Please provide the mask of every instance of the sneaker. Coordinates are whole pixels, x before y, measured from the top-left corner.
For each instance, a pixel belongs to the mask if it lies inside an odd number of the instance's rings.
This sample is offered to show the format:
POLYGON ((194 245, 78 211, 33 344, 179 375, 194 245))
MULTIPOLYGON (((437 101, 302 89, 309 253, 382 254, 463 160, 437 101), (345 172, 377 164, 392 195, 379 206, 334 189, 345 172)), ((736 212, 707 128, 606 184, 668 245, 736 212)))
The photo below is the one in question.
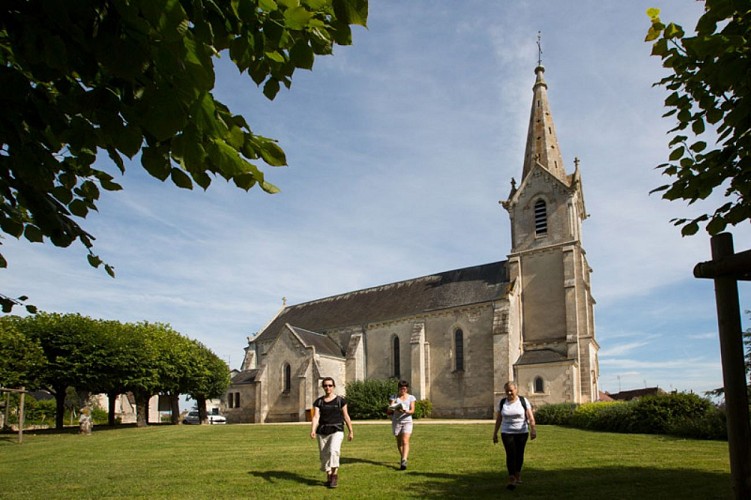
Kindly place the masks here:
POLYGON ((336 488, 338 484, 338 474, 332 474, 329 486, 331 488, 336 488))
POLYGON ((403 460, 405 459, 401 460, 400 469, 401 470, 406 470, 407 468, 407 460, 403 460))

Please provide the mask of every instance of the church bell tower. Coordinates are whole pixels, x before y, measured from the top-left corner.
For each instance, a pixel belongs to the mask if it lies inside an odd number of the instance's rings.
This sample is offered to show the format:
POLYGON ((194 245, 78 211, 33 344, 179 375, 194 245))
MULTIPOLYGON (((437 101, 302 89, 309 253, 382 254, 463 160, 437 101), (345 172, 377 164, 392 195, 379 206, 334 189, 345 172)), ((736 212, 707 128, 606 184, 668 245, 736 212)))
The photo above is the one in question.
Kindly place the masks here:
POLYGON ((529 395, 534 404, 565 401, 581 403, 598 400, 598 345, 595 339, 593 308, 595 302, 591 294, 590 272, 581 238, 582 221, 587 218, 578 159, 574 160, 573 173, 567 174, 560 149, 547 95, 548 86, 544 78, 544 68, 540 63, 535 70, 536 77, 521 179, 518 186, 514 180, 507 200, 500 203, 509 212, 512 244, 508 259, 510 281, 518 297, 518 357, 513 364, 513 372, 522 392, 529 395))

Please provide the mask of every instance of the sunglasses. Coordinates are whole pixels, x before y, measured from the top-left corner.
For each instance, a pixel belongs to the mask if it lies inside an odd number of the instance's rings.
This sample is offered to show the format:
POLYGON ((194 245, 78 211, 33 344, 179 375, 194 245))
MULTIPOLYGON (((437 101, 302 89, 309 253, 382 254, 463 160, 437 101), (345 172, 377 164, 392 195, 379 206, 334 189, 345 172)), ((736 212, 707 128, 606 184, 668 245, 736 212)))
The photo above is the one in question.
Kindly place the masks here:
POLYGON ((323 384, 322 387, 334 387, 334 385, 332 384, 323 384))

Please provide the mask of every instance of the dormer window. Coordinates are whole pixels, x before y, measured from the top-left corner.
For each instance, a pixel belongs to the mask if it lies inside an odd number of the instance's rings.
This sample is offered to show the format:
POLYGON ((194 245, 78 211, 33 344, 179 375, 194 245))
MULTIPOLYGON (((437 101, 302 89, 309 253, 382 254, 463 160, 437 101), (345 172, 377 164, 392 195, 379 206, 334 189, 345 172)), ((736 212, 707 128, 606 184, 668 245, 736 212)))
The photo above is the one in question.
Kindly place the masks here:
POLYGON ((540 199, 541 200, 536 201, 534 207, 535 229, 535 236, 543 236, 547 234, 547 211, 546 204, 544 200, 540 199))

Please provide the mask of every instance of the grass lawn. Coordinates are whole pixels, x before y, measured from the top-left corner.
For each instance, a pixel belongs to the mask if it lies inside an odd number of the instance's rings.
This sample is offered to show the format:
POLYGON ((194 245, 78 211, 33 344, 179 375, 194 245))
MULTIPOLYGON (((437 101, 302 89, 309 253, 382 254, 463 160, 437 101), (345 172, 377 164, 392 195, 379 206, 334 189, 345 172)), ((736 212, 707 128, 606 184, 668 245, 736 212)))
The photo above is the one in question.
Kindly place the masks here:
POLYGON ((727 443, 679 439, 659 436, 596 433, 551 426, 538 426, 538 439, 528 443, 522 484, 513 492, 505 490, 506 477, 503 447, 492 443, 493 421, 479 424, 431 424, 424 420, 415 423, 408 471, 398 471, 398 456, 388 423, 355 424, 355 441, 343 443, 339 488, 328 491, 323 485, 324 474, 319 471, 317 443, 309 438, 309 425, 154 426, 140 429, 95 427, 93 436, 81 436, 74 433, 24 433, 24 443, 18 446, 16 435, 0 435, 0 498, 18 499, 85 498, 328 498, 464 498, 689 499, 732 498, 727 443))

